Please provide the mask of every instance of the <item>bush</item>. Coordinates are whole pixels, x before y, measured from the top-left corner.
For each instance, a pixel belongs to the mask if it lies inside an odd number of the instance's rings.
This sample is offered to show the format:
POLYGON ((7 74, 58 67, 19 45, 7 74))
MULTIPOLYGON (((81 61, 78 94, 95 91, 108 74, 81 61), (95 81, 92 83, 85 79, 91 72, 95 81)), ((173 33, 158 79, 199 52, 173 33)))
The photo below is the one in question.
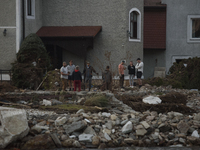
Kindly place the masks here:
POLYGON ((109 103, 109 101, 107 97, 103 95, 94 95, 86 99, 85 104, 87 106, 93 106, 106 107, 109 103))
POLYGON ((43 75, 48 68, 49 70, 50 63, 50 59, 47 52, 45 47, 41 39, 35 34, 31 34, 27 36, 22 43, 19 51, 17 54, 17 60, 13 63, 12 64, 12 68, 13 76, 12 78, 13 84, 19 88, 32 88, 36 89, 39 83, 40 82, 41 82, 43 75), (36 64, 35 66, 33 63, 33 62, 36 64))

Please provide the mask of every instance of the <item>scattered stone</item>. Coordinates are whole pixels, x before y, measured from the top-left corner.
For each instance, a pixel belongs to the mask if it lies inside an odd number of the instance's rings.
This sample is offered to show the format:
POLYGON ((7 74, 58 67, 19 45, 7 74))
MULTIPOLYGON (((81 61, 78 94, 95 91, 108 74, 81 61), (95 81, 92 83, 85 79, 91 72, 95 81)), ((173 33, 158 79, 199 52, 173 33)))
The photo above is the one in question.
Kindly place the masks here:
POLYGON ((65 148, 70 148, 74 146, 74 141, 76 140, 72 139, 69 139, 65 140, 63 143, 62 141, 62 146, 67 147, 65 148))
POLYGON ((106 123, 105 125, 110 131, 112 128, 112 122, 110 121, 106 123))
POLYGON ((92 127, 88 126, 84 131, 83 133, 88 134, 96 135, 96 133, 92 127))
POLYGON ((0 140, 0 148, 4 148, 9 144, 14 141, 18 140, 24 137, 28 134, 29 130, 27 118, 25 110, 21 109, 17 109, 4 107, 0 107, 0 140))
POLYGON ((77 111, 76 114, 80 114, 85 112, 84 109, 81 109, 77 111))
POLYGON ((56 146, 56 147, 61 148, 62 146, 62 145, 56 134, 54 133, 55 134, 50 134, 50 135, 54 142, 56 146))
POLYGON ((82 134, 80 135, 79 136, 79 141, 82 142, 92 142, 92 140, 93 134, 82 134))
POLYGON ((64 134, 61 136, 61 140, 64 141, 68 139, 69 137, 70 136, 64 134))
POLYGON ((139 122, 145 127, 143 128, 147 129, 151 126, 145 121, 141 121, 143 122, 139 122))
POLYGON ((122 133, 126 133, 124 134, 129 133, 132 131, 133 127, 132 123, 133 122, 129 121, 123 126, 122 131, 122 133))
POLYGON ((194 116, 194 120, 196 120, 200 121, 200 113, 199 113, 194 116))
POLYGON ((81 148, 81 144, 77 141, 75 140, 73 143, 73 147, 77 148, 81 148))
POLYGON ((51 101, 53 106, 54 105, 59 105, 64 104, 62 102, 55 99, 53 99, 51 101))
POLYGON ((41 133, 42 130, 49 130, 49 127, 45 126, 41 126, 36 124, 36 125, 31 128, 31 131, 37 134, 41 133))
POLYGON ((43 105, 48 106, 52 106, 52 102, 48 100, 44 99, 43 100, 43 105))
POLYGON ((111 140, 110 136, 106 133, 104 133, 104 136, 106 140, 110 141, 111 140))
POLYGON ((68 125, 64 125, 63 128, 65 129, 66 133, 70 134, 71 133, 75 131, 78 131, 86 127, 87 124, 83 121, 79 121, 77 122, 73 122, 72 124, 68 125))
POLYGON ((180 121, 177 126, 177 129, 182 133, 187 133, 188 129, 189 131, 190 126, 186 123, 182 121, 180 121))
POLYGON ((111 120, 115 121, 117 118, 117 116, 116 115, 112 115, 110 116, 111 120))
POLYGON ((104 112, 103 111, 102 116, 105 117, 109 118, 111 115, 112 114, 104 112))
POLYGON ((70 117, 66 118, 68 117, 58 117, 55 121, 55 126, 62 125, 66 123, 69 118, 70 117))
POLYGON ((139 129, 137 130, 136 131, 136 135, 141 136, 143 136, 148 132, 144 129, 139 129))
POLYGON ((194 137, 199 138, 200 137, 197 130, 193 131, 193 132, 191 136, 194 137))
POLYGON ((92 139, 92 144, 95 145, 99 145, 100 143, 100 138, 98 136, 94 136, 92 139))
POLYGON ((129 120, 127 119, 123 121, 122 120, 121 125, 125 125, 129 120))

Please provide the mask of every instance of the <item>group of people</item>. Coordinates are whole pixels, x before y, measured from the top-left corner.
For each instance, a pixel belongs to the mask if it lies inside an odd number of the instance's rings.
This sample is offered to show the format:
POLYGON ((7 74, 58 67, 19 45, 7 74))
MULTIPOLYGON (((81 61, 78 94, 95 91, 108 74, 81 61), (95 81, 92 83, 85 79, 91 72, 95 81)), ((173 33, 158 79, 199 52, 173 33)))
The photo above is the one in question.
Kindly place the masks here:
MULTIPOLYGON (((66 62, 63 62, 63 65, 60 70, 61 74, 62 86, 62 90, 66 90, 67 86, 68 83, 69 85, 69 90, 71 91, 74 90, 75 92, 78 86, 78 91, 82 91, 81 90, 82 74, 83 76, 84 74, 84 79, 85 83, 88 83, 88 88, 90 92, 91 88, 92 75, 93 71, 95 73, 98 75, 98 74, 90 64, 88 61, 83 71, 83 74, 79 71, 79 66, 76 66, 74 65, 72 60, 70 60, 68 66, 66 62), (73 84, 73 89, 72 87, 73 84)), ((134 82, 135 74, 136 74, 139 86, 140 87, 142 86, 142 82, 141 78, 143 74, 143 68, 144 64, 141 60, 140 57, 139 59, 138 57, 136 66, 134 66, 132 61, 131 61, 129 66, 128 67, 129 81, 130 87, 134 88, 132 87, 135 85, 134 82)), ((105 71, 102 73, 103 87, 104 90, 112 90, 112 73, 110 72, 110 68, 111 67, 107 66, 105 71)), ((124 83, 124 72, 126 69, 125 65, 124 67, 125 61, 123 61, 119 64, 118 68, 120 80, 119 85, 121 88, 125 88, 123 87, 124 83)))
MULTIPOLYGON (((139 86, 139 89, 142 85, 142 82, 141 78, 143 74, 143 70, 144 64, 139 57, 137 60, 137 62, 136 66, 134 66, 132 61, 130 61, 130 65, 128 66, 129 82, 130 87, 132 87, 133 89, 134 83, 135 74, 136 74, 139 86)), ((124 65, 125 61, 123 61, 119 64, 118 69, 119 73, 120 81, 119 83, 121 88, 125 88, 123 87, 124 83, 124 72, 126 69, 126 67, 124 65)))

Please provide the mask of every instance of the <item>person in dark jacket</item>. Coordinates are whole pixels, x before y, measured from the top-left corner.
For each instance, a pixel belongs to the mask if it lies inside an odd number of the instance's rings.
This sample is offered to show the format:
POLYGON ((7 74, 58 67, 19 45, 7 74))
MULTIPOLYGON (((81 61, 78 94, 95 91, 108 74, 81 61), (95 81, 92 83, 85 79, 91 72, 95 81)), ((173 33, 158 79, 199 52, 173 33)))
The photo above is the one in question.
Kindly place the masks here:
POLYGON ((81 91, 81 87, 82 77, 81 72, 79 70, 79 66, 76 66, 75 70, 72 74, 72 79, 74 82, 74 90, 75 92, 78 84, 78 86, 79 91, 81 91))
POLYGON ((109 66, 107 66, 105 71, 104 71, 102 75, 103 83, 103 89, 112 91, 112 75, 110 71, 109 70, 109 66))
POLYGON ((83 71, 84 77, 84 83, 88 83, 89 81, 89 92, 91 88, 92 75, 92 72, 96 73, 98 76, 98 72, 97 74, 96 72, 92 66, 91 66, 89 62, 87 62, 87 66, 85 67, 83 71))
POLYGON ((131 60, 129 67, 128 65, 128 69, 129 73, 128 72, 129 76, 129 83, 131 88, 133 88, 134 84, 135 70, 135 66, 134 66, 132 61, 131 60))

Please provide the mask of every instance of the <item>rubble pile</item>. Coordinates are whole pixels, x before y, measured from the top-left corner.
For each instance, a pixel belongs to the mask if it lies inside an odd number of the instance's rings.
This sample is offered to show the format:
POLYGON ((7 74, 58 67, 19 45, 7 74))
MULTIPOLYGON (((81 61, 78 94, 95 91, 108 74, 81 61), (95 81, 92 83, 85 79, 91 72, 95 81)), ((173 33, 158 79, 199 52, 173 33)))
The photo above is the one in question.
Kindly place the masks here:
POLYGON ((14 92, 17 88, 16 87, 11 85, 11 84, 7 82, 4 82, 0 83, 0 93, 3 92, 1 93, 8 92, 14 92))

